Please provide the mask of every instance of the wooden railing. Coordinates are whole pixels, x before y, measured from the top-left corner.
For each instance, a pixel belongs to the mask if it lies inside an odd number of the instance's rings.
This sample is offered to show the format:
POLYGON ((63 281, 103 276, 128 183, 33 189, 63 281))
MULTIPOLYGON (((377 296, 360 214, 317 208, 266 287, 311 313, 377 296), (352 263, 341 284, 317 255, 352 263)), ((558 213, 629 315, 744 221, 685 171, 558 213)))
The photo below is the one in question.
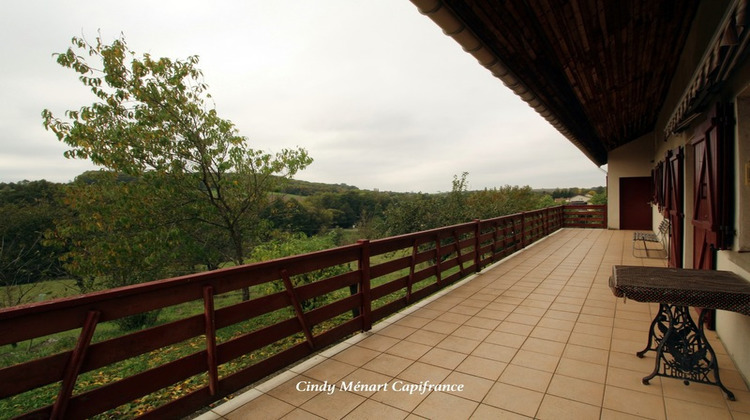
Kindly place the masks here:
POLYGON ((67 351, 0 368, 0 397, 6 402, 5 408, 19 406, 14 401, 27 400, 47 392, 51 397, 17 413, 5 413, 26 418, 85 418, 102 413, 115 417, 119 406, 150 401, 148 412, 135 411, 144 418, 170 418, 186 415, 255 382, 357 332, 369 330, 374 323, 460 279, 478 271, 565 226, 606 227, 604 207, 582 206, 561 206, 376 240, 364 240, 352 245, 270 261, 119 288, 68 298, 0 310, 0 345, 0 349, 59 339, 60 334, 77 336, 67 351), (95 334, 116 319, 168 308, 184 316, 168 323, 114 337, 98 339, 95 334), (336 267, 336 275, 306 284, 299 278, 336 267), (253 290, 251 301, 231 300, 243 287, 253 290), (122 367, 132 360, 140 360, 138 371, 122 367), (117 372, 106 381, 98 380, 104 371, 117 372))

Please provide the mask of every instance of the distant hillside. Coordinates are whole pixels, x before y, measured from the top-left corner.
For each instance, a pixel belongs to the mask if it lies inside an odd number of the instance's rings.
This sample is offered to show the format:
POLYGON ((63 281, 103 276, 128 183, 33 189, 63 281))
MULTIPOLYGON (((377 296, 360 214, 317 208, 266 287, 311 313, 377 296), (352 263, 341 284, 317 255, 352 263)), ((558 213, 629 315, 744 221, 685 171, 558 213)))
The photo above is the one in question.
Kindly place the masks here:
POLYGON ((310 196, 321 193, 340 193, 359 190, 359 188, 345 184, 330 184, 292 179, 284 182, 276 192, 286 194, 302 196, 310 196))

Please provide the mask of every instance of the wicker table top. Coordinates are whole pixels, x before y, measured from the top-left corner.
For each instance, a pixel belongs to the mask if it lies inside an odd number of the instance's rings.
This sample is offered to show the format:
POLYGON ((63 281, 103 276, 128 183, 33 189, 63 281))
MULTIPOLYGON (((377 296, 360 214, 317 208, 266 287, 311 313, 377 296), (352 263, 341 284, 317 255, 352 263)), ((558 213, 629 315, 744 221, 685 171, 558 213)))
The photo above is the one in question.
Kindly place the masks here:
POLYGON ((684 306, 692 306, 732 311, 746 315, 750 315, 750 282, 734 273, 726 271, 686 269, 656 267, 630 266, 614 266, 612 275, 609 280, 609 284, 615 296, 626 298, 641 302, 653 302, 684 306))

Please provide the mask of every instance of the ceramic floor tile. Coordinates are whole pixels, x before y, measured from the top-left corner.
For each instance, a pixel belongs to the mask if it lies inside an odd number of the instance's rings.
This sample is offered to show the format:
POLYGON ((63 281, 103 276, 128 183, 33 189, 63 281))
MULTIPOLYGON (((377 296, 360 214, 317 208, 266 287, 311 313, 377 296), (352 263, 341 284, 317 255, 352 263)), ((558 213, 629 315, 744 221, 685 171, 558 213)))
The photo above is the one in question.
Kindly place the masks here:
POLYGON ((612 386, 606 386, 605 392, 603 408, 656 420, 661 420, 666 418, 664 400, 661 396, 653 395, 612 386))
POLYGON ((536 413, 544 396, 543 393, 526 389, 503 383, 496 383, 491 389, 483 401, 483 403, 508 411, 530 417, 533 417, 536 413))
POLYGON ((475 315, 478 317, 485 318, 502 321, 506 319, 510 314, 509 312, 503 311, 494 310, 485 308, 481 310, 475 315))
POLYGON ((565 344, 555 341, 533 337, 528 337, 520 349, 522 349, 550 355, 558 357, 562 355, 566 346, 565 344))
POLYGON ((420 362, 453 370, 467 357, 467 354, 447 349, 439 348, 433 348, 421 357, 418 362, 420 362))
POLYGON ((567 420, 596 419, 599 417, 601 409, 599 406, 595 406, 551 395, 546 395, 543 400, 536 416, 537 419, 544 420, 567 420))
POLYGON ((495 420, 499 419, 506 420, 528 420, 532 417, 525 416, 485 404, 480 404, 474 412, 471 417, 472 420, 495 420))
POLYGON ((446 312, 442 310, 437 310, 426 308, 420 308, 412 313, 413 316, 419 317, 427 319, 433 320, 444 313, 446 312))
POLYGON ((352 365, 357 366, 362 366, 382 353, 380 352, 363 347, 361 347, 354 345, 341 352, 338 353, 332 357, 332 359, 352 365))
POLYGON ((321 386, 322 382, 310 378, 302 375, 298 375, 290 380, 268 391, 267 394, 279 400, 295 406, 299 406, 310 399, 314 397, 321 392, 317 390, 321 386), (307 391, 308 385, 315 386, 316 390, 307 391))
POLYGON ((317 416, 309 412, 299 408, 295 409, 281 418, 281 420, 325 420, 323 417, 317 416))
POLYGON ((365 369, 358 369, 341 380, 337 385, 338 388, 350 392, 366 397, 369 397, 376 392, 387 388, 394 377, 365 369))
POLYGON ((462 327, 466 327, 466 326, 479 328, 481 329, 490 330, 490 331, 496 328, 500 325, 502 321, 500 320, 479 317, 475 316, 466 322, 462 327))
POLYGON ((480 308, 475 307, 463 304, 460 304, 450 309, 449 312, 454 313, 465 315, 473 316, 480 311, 480 308))
POLYGON ((398 378, 412 383, 418 384, 422 382, 428 381, 434 384, 441 383, 451 372, 452 370, 420 362, 415 362, 397 376, 398 378))
POLYGON ((386 350, 396 344, 400 342, 400 340, 395 338, 390 337, 379 334, 374 334, 357 343, 358 346, 370 349, 375 351, 382 352, 386 350))
POLYGON ((476 402, 481 402, 494 384, 494 381, 471 375, 459 372, 452 372, 443 382, 443 384, 460 385, 460 389, 457 388, 445 391, 443 392, 445 393, 453 395, 476 402))
POLYGON ((515 313, 512 313, 506 317, 505 320, 510 322, 514 322, 527 325, 531 325, 536 326, 540 320, 542 316, 535 315, 531 315, 515 313))
POLYGON ((723 392, 718 386, 708 384, 696 383, 691 383, 686 386, 682 380, 672 378, 660 378, 664 397, 685 401, 689 401, 711 406, 724 408, 727 404, 728 400, 723 392))
POLYGON ((409 414, 409 412, 369 399, 368 399, 345 417, 346 420, 377 420, 392 419, 396 420, 405 419, 409 414))
POLYGON ((528 336, 532 332, 535 327, 534 325, 521 324, 513 322, 507 321, 503 321, 498 327, 497 325, 496 331, 501 332, 509 333, 524 336, 528 336))
POLYGON ((553 341, 560 343, 565 343, 569 340, 570 333, 569 331, 551 328, 537 326, 529 336, 532 337, 553 341))
MULTIPOLYGON (((386 391, 377 392, 369 398, 370 399, 407 412, 413 411, 428 395, 417 392, 409 393, 411 392, 400 391, 407 385, 417 385, 412 383, 395 380, 391 383, 392 387, 386 391), (397 387, 394 390, 393 386, 397 387)), ((383 420, 382 416, 380 420, 383 420)))
POLYGON ((573 359, 561 358, 555 374, 556 373, 580 379, 601 383, 605 383, 607 367, 603 365, 573 359))
POLYGON ((601 326, 593 324, 581 323, 577 323, 573 330, 574 332, 604 337, 613 337, 613 328, 608 326, 601 326))
POLYGON ((455 323, 435 319, 421 328, 423 330, 435 332, 445 334, 449 334, 456 330, 460 325, 455 323))
POLYGON ((430 319, 414 316, 413 314, 402 318, 392 325, 399 325, 418 329, 430 322, 430 319))
POLYGON ((674 419, 683 419, 692 418, 718 420, 732 420, 732 415, 723 407, 719 408, 695 403, 683 400, 678 400, 669 398, 665 398, 667 418, 674 419))
POLYGON ((392 324, 378 332, 379 335, 384 335, 392 338, 399 339, 403 339, 419 330, 416 328, 414 328, 396 324, 392 324))
POLYGON ((545 316, 544 315, 537 325, 539 327, 543 327, 555 329, 563 331, 572 331, 576 324, 574 321, 557 319, 553 317, 545 316))
POLYGON ((429 346, 433 346, 437 344, 448 336, 447 334, 440 333, 429 331, 422 330, 418 330, 404 339, 406 341, 422 344, 429 346))
MULTIPOLYGON (((609 366, 606 381, 607 385, 610 385, 631 390, 660 396, 663 395, 663 383, 666 378, 656 377, 650 380, 648 385, 642 383, 642 378, 646 376, 651 372, 652 368, 645 372, 641 372, 609 366)), ((683 381, 676 381, 681 384, 683 381)))
POLYGON ((466 325, 462 325, 451 334, 453 336, 474 340, 481 341, 487 337, 491 332, 490 330, 482 328, 471 326, 466 325))
POLYGON ((582 346, 591 347, 604 350, 609 350, 611 346, 612 340, 610 337, 606 337, 587 334, 576 332, 572 332, 568 340, 568 343, 582 346))
POLYGON ((438 348, 444 349, 460 353, 469 354, 476 349, 476 347, 482 342, 475 340, 451 335, 447 337, 435 346, 438 348))
POLYGON ((446 312, 435 319, 441 321, 459 324, 459 325, 464 323, 471 318, 471 316, 452 312, 446 312))
POLYGON ((559 397, 601 407, 602 404, 605 385, 603 384, 570 377, 562 375, 554 375, 546 392, 559 397))
POLYGON ((434 347, 422 344, 406 341, 402 341, 387 350, 386 353, 397 356, 412 360, 417 360, 432 349, 434 347))
POLYGON ((500 331, 494 331, 485 338, 484 342, 493 344, 502 345, 507 347, 520 348, 523 344, 526 338, 527 337, 511 333, 507 333, 500 331))
POLYGON ((554 372, 556 369, 560 360, 559 357, 550 355, 527 350, 519 350, 509 364, 517 365, 548 372, 554 372))
POLYGON ((576 312, 565 311, 550 309, 545 314, 544 318, 548 318, 569 321, 575 321, 579 318, 579 314, 576 312))
POLYGON ((499 382, 536 391, 542 392, 546 391, 552 377, 552 373, 511 364, 506 367, 499 379, 499 382))
POLYGON ((295 407, 287 403, 267 395, 263 395, 225 415, 225 418, 231 420, 241 420, 249 418, 260 419, 278 419, 291 412, 295 407))
POLYGON ((357 369, 356 367, 333 359, 329 359, 304 372, 304 376, 319 380, 320 381, 335 382, 339 380, 357 369))
POLYGON ((341 418, 353 411, 358 406, 363 403, 366 399, 359 395, 353 393, 341 391, 336 391, 331 394, 322 393, 318 395, 302 405, 301 408, 314 414, 327 419, 334 418, 341 418))
POLYGON ((507 365, 507 363, 483 358, 471 355, 464 359, 460 365, 456 367, 456 371, 491 380, 497 380, 507 365))
POLYGON ((443 393, 433 392, 413 411, 414 414, 430 419, 460 419, 469 418, 480 403, 468 400, 452 395, 443 393))
POLYGON ((393 377, 400 373, 413 363, 413 360, 412 360, 397 356, 388 354, 381 354, 363 366, 363 368, 379 373, 393 377))
POLYGON ((572 359, 582 361, 604 365, 607 365, 610 353, 608 351, 591 347, 581 346, 574 344, 567 344, 563 353, 564 358, 572 359))

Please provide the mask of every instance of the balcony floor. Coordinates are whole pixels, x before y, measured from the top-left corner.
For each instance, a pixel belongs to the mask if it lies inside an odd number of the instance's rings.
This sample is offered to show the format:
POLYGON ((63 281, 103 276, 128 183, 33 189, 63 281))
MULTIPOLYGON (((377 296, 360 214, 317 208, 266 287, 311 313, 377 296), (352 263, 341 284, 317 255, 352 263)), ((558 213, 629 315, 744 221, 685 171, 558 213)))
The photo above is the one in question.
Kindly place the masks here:
POLYGON ((649 325, 657 305, 616 299, 607 285, 614 264, 665 266, 665 259, 633 257, 631 231, 564 229, 428 300, 379 323, 369 332, 360 334, 203 413, 200 419, 317 419, 402 419, 406 418, 567 419, 683 419, 687 418, 750 419, 750 392, 714 332, 706 332, 718 356, 722 382, 736 394, 737 402, 728 401, 717 386, 692 383, 687 387, 678 379, 655 377, 648 386, 640 382, 654 367, 653 351, 640 360, 634 353, 645 347, 649 325), (419 384, 425 380, 432 384, 463 384, 463 391, 414 394, 390 388, 399 383, 419 384), (372 385, 389 384, 384 391, 345 391, 339 388, 342 381, 372 385), (336 384, 336 392, 304 391, 304 384, 325 384, 336 384))

